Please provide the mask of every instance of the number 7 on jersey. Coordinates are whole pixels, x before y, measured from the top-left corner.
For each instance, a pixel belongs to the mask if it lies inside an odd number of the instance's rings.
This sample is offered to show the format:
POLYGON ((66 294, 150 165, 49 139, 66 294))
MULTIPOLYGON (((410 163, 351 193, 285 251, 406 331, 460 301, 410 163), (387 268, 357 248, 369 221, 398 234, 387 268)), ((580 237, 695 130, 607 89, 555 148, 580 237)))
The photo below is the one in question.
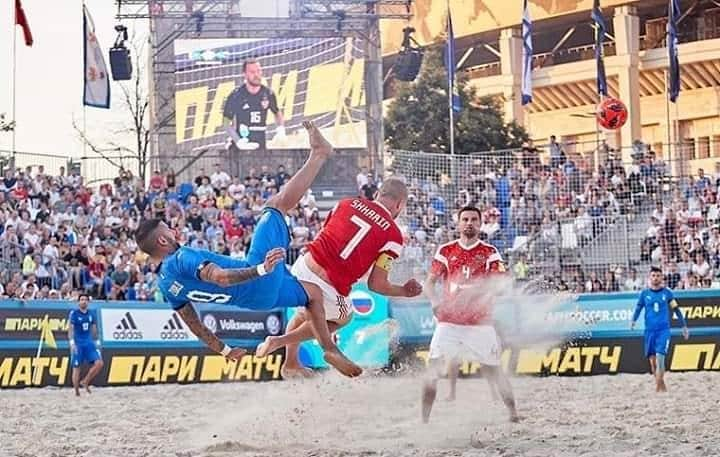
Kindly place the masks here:
POLYGON ((360 243, 367 235, 371 229, 371 224, 363 220, 359 217, 355 215, 351 215, 350 221, 357 225, 359 229, 353 237, 349 241, 345 248, 341 251, 340 256, 343 260, 347 260, 360 243))

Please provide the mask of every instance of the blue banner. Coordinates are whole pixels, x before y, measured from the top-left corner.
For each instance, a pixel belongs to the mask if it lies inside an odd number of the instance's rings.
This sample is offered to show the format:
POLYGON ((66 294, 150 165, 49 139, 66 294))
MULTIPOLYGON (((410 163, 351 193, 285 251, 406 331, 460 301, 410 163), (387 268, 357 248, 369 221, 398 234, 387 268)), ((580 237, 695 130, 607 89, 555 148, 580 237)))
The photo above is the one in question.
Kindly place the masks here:
MULTIPOLYGON (((360 366, 367 368, 385 367, 389 364, 391 339, 398 337, 394 334, 395 330, 388 322, 389 310, 387 297, 372 292, 363 284, 358 284, 353 289, 349 297, 354 310, 351 322, 336 333, 338 347, 343 353, 360 366)), ((327 365, 323 358, 323 351, 315 339, 302 344, 300 348, 300 361, 305 366, 313 368, 326 368, 327 365)), ((287 309, 287 316, 288 323, 295 313, 295 309, 287 309)))
MULTIPOLYGON (((529 335, 540 340, 546 337, 572 339, 639 337, 643 335, 644 325, 642 317, 637 323, 634 330, 630 330, 630 323, 639 294, 638 292, 625 293, 569 295, 564 299, 553 296, 535 296, 533 302, 505 300, 496 305, 494 319, 509 341, 520 340, 527 343, 529 335)), ((691 334, 698 335, 720 334, 720 290, 675 291, 674 294, 691 330, 691 334)), ((399 324, 401 344, 428 344, 436 324, 429 301, 423 298, 412 300, 392 300, 391 305, 392 316, 399 324)), ((673 334, 680 333, 677 319, 673 316, 672 322, 673 334)))

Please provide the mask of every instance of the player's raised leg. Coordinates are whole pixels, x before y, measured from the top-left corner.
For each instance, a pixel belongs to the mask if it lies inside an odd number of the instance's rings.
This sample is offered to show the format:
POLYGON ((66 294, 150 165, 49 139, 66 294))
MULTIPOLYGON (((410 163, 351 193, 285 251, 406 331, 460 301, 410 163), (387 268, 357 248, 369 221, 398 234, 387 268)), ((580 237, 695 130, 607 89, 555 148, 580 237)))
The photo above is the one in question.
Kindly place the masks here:
POLYGON ((267 201, 266 206, 276 208, 285 214, 290 210, 295 208, 302 197, 311 186, 327 159, 332 154, 333 148, 331 144, 327 141, 313 122, 306 121, 302 124, 308 132, 311 151, 307 160, 298 172, 293 175, 280 192, 267 201))

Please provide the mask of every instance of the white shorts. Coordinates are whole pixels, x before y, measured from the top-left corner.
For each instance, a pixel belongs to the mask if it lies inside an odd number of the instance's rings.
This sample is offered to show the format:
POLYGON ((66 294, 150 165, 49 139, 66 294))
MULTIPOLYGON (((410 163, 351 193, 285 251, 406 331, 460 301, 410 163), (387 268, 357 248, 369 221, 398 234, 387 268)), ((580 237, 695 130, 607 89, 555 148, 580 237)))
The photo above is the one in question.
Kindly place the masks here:
POLYGON ((331 285, 325 281, 312 271, 307 264, 306 257, 311 254, 307 253, 297 259, 292 267, 291 272, 299 281, 309 282, 318 286, 322 291, 326 320, 330 321, 343 320, 352 314, 353 309, 348 297, 342 295, 331 285))
POLYGON ((462 361, 480 362, 480 364, 496 366, 500 365, 501 345, 495 328, 491 325, 480 325, 474 326, 445 323, 441 322, 436 326, 430 345, 429 359, 449 359, 456 358, 462 361))

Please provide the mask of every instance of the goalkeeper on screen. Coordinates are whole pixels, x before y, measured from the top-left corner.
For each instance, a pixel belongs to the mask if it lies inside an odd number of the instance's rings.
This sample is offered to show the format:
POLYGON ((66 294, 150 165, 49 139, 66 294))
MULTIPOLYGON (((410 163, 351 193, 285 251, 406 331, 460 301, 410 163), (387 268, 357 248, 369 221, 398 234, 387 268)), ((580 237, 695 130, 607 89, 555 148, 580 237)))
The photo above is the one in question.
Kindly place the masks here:
POLYGON ((658 267, 650 267, 650 287, 640 292, 631 324, 633 330, 640 313, 644 311, 645 326, 644 335, 644 352, 650 363, 651 371, 655 378, 656 384, 656 392, 666 392, 667 390, 664 380, 665 366, 665 359, 668 352, 670 341, 670 330, 671 310, 676 315, 682 326, 683 337, 687 340, 689 335, 685 319, 671 290, 663 285, 663 277, 662 270, 658 267))

